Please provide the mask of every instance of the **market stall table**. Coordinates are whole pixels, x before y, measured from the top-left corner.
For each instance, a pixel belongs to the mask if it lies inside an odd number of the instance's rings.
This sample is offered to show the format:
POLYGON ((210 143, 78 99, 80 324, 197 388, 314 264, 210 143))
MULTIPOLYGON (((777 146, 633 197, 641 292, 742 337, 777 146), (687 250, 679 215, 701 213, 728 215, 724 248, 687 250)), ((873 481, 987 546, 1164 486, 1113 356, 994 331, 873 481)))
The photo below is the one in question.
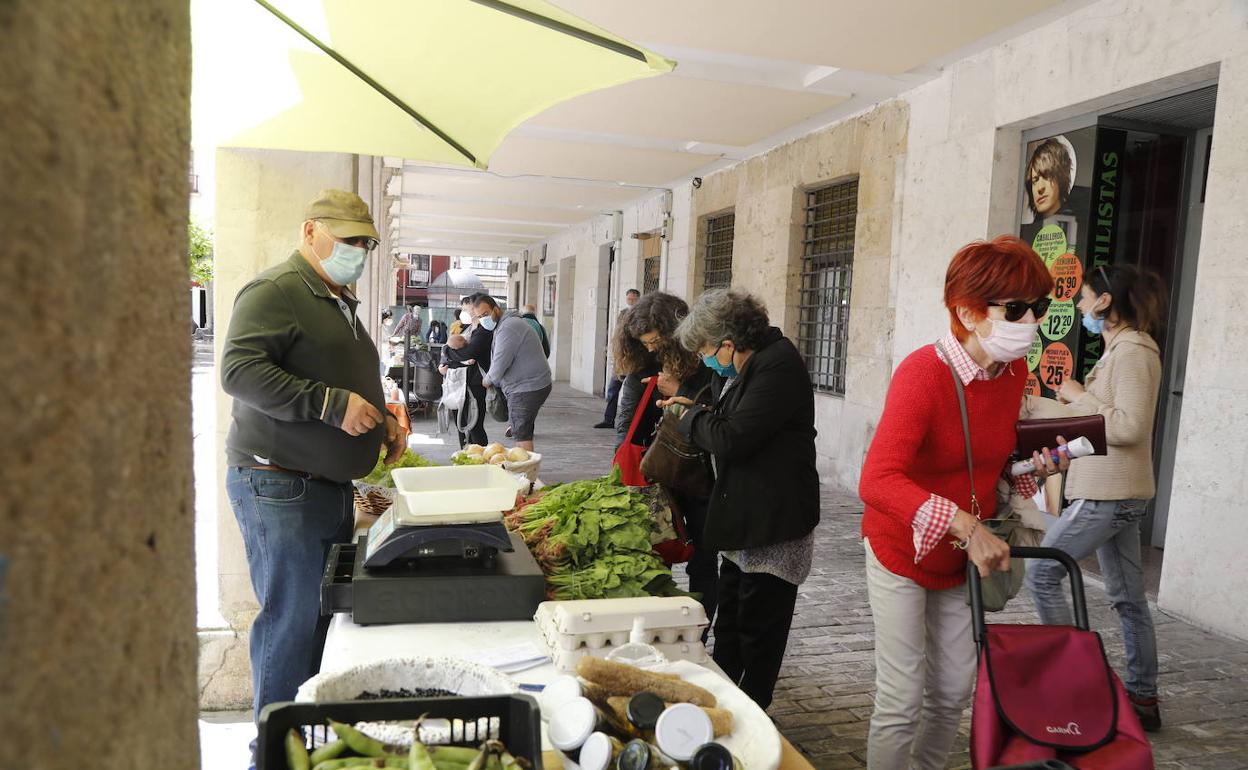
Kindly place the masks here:
MULTIPOLYGON (((348 614, 338 614, 332 619, 323 653, 321 671, 334 671, 402 656, 448 656, 473 660, 477 655, 529 643, 544 651, 545 643, 536 623, 532 621, 374 625, 362 626, 353 622, 348 614)), ((518 683, 544 685, 560 673, 548 662, 512 675, 518 683)), ((782 755, 780 770, 813 770, 813 766, 781 736, 782 755)), ((543 761, 549 770, 557 770, 560 766, 557 756, 548 751, 543 761)))

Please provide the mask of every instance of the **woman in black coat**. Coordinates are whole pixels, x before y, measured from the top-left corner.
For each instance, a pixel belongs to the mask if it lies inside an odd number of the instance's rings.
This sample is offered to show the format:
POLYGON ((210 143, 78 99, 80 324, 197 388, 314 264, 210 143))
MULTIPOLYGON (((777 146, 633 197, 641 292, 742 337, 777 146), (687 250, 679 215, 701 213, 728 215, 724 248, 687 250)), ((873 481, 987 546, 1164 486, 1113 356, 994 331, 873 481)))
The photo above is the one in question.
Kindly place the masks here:
POLYGON ((809 573, 813 556, 814 530, 819 520, 819 481, 815 463, 814 400, 808 372, 795 346, 770 324, 764 307, 748 294, 720 289, 702 293, 676 332, 682 346, 700 355, 712 373, 713 406, 703 406, 679 395, 661 403, 687 406, 679 428, 692 442, 709 453, 716 473, 702 541, 707 548, 721 551, 718 611, 714 626, 716 663, 764 709, 770 704, 786 646, 798 589, 809 573))

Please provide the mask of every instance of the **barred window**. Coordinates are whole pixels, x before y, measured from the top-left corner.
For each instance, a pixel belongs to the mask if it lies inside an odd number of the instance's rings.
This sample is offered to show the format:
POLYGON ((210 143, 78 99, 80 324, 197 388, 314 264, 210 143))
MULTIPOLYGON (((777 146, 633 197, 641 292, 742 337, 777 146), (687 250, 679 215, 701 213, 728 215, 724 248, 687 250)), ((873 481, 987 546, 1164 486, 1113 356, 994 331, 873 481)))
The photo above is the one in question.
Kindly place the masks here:
POLYGON ((643 274, 642 293, 647 294, 658 290, 660 285, 661 263, 661 256, 653 256, 645 259, 643 265, 643 274))
POLYGON ((858 183, 857 179, 808 191, 805 211, 798 343, 810 372, 813 387, 817 390, 843 396, 845 392, 846 367, 858 183))
POLYGON ((704 274, 703 289, 730 287, 732 279, 732 261, 735 214, 729 213, 724 215, 707 219, 706 245, 704 259, 704 274))

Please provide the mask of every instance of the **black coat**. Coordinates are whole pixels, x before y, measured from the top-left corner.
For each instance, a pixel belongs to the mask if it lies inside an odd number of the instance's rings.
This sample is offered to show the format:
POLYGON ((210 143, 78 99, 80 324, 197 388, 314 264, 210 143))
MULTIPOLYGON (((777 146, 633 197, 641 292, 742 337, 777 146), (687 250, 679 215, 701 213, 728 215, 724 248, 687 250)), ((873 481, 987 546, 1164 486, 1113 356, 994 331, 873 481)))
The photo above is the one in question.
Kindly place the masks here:
POLYGON ((692 407, 681 422, 681 432, 715 457, 717 468, 703 540, 708 549, 727 550, 761 547, 799 538, 811 532, 819 522, 819 480, 815 459, 814 399, 809 374, 795 346, 774 326, 740 372, 733 386, 720 397, 725 380, 717 375, 712 379, 716 402, 714 408, 692 407))

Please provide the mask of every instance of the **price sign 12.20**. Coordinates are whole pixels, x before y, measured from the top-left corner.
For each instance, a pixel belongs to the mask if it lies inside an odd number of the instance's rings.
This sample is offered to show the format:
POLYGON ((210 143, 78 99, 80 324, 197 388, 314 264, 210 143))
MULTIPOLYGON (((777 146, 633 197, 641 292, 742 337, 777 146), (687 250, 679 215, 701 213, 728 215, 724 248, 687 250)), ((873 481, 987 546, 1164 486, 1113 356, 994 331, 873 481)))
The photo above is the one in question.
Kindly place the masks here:
POLYGON ((1075 319, 1075 308, 1072 300, 1059 300, 1051 303, 1045 317, 1041 322, 1041 332, 1047 339, 1055 341, 1064 339, 1073 327, 1075 319))

